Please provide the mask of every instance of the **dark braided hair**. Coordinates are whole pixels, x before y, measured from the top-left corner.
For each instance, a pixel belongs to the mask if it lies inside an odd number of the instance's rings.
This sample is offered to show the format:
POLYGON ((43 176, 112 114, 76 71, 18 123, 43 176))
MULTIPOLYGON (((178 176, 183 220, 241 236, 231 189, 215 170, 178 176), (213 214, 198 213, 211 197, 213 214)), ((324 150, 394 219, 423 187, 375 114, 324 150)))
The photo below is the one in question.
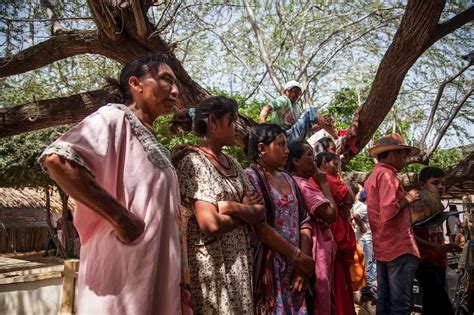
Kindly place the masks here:
POLYGON ((170 122, 170 128, 172 133, 176 133, 180 130, 187 131, 192 131, 197 135, 202 137, 206 135, 208 128, 208 118, 212 113, 218 119, 222 118, 225 114, 230 113, 231 115, 231 121, 236 120, 238 115, 238 105, 235 100, 232 99, 225 96, 212 96, 201 102, 194 110, 194 118, 191 117, 190 110, 192 109, 187 109, 177 114, 175 114, 170 122))

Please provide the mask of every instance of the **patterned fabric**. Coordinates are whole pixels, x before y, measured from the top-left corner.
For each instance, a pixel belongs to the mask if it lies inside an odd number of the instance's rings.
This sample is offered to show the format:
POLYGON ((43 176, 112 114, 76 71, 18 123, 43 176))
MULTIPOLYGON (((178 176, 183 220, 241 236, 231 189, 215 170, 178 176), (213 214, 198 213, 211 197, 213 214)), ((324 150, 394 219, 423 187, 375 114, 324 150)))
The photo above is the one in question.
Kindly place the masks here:
POLYGON ((242 226, 216 238, 210 237, 201 232, 195 217, 191 200, 194 199, 208 202, 214 205, 223 200, 241 202, 244 195, 251 187, 244 175, 241 166, 232 157, 227 156, 233 167, 237 172, 237 176, 225 176, 220 173, 203 153, 193 152, 185 156, 180 162, 178 168, 178 174, 183 205, 186 210, 188 254, 191 278, 191 290, 193 297, 193 308, 196 314, 254 314, 254 309, 252 295, 252 273, 250 239, 248 231, 246 226, 242 226))
POLYGON ((47 170, 43 168, 42 163, 43 158, 50 155, 55 154, 63 157, 70 161, 74 162, 85 169, 92 174, 92 173, 82 158, 73 150, 69 144, 55 144, 53 143, 45 149, 38 159, 38 161, 45 172, 47 170))
MULTIPOLYGON (((293 245, 299 247, 299 239, 300 227, 308 221, 308 216, 300 217, 299 212, 295 183, 288 174, 283 173, 283 175, 291 187, 291 193, 286 194, 279 191, 270 183, 270 195, 274 203, 275 208, 273 228, 283 236, 293 245)), ((293 273, 295 266, 293 262, 278 253, 274 253, 273 260, 274 288, 276 305, 273 314, 307 314, 307 309, 304 297, 304 293, 296 294, 292 294, 290 287, 293 273)), ((246 169, 245 172, 255 189, 261 194, 261 189, 258 184, 257 174, 251 169, 246 169)))
POLYGON ((147 129, 131 111, 128 107, 122 104, 110 104, 108 105, 123 111, 129 122, 131 124, 132 130, 134 134, 140 142, 145 150, 148 158, 153 164, 159 168, 165 168, 169 167, 174 169, 171 163, 170 158, 170 153, 162 144, 157 141, 155 137, 150 130, 147 129))

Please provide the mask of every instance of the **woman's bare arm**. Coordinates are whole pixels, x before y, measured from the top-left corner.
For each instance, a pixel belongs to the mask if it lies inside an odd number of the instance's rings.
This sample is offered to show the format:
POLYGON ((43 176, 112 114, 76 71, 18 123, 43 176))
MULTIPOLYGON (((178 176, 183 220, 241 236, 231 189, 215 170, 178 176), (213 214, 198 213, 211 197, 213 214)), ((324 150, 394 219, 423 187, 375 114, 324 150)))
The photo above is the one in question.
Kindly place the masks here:
POLYGON ((75 200, 84 205, 102 217, 112 225, 119 239, 125 243, 131 243, 143 233, 145 226, 143 221, 125 208, 121 203, 104 189, 92 176, 89 172, 82 167, 75 164, 60 156, 54 154, 45 157, 42 162, 44 167, 48 170, 51 176, 60 187, 75 200))

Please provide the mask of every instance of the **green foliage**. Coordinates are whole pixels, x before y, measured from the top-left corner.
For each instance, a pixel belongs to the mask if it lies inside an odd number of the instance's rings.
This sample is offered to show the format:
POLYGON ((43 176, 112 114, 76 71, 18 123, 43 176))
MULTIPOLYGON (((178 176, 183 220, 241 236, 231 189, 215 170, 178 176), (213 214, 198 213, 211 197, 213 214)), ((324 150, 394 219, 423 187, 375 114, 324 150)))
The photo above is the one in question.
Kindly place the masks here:
MULTIPOLYGON (((444 170, 456 165, 465 157, 463 154, 461 149, 457 148, 453 148, 449 149, 440 149, 436 150, 429 162, 429 166, 439 167, 444 170)), ((401 171, 406 172, 418 172, 425 166, 418 164, 411 164, 407 166, 401 171)))
POLYGON ((67 128, 63 127, 50 128, 44 129, 40 131, 27 133, 3 139, 0 140, 0 187, 12 187, 16 188, 23 187, 42 187, 48 185, 52 185, 53 183, 48 174, 43 171, 37 161, 40 155, 48 145, 61 135, 67 128))
MULTIPOLYGON (((439 167, 444 170, 456 165, 465 157, 463 154, 461 149, 457 148, 450 149, 438 149, 433 155, 430 161, 429 166, 439 167)), ((348 173, 352 171, 370 172, 375 164, 372 158, 369 157, 367 150, 363 150, 346 165, 344 169, 343 168, 344 173, 348 173)), ((410 164, 403 168, 401 172, 405 172, 409 173, 413 172, 416 173, 420 171, 426 165, 416 164, 410 164)))
POLYGON ((430 161, 430 166, 435 166, 444 169, 446 169, 457 164, 465 157, 461 150, 457 148, 454 148, 450 149, 438 149, 434 154, 430 161))
POLYGON ((183 144, 195 145, 199 143, 199 139, 194 133, 189 133, 181 132, 175 135, 171 134, 170 127, 170 122, 173 116, 174 115, 165 115, 157 118, 154 123, 154 128, 156 136, 159 142, 171 151, 176 145, 183 144))
MULTIPOLYGON (((202 140, 193 133, 180 132, 175 135, 171 134, 170 129, 170 122, 173 115, 158 117, 154 124, 154 128, 158 141, 171 151, 176 145, 183 144, 197 145, 202 140)), ((249 102, 243 97, 239 95, 230 95, 221 91, 210 91, 214 95, 223 95, 233 98, 239 105, 239 112, 256 121, 258 121, 260 110, 262 105, 263 104, 255 101, 249 102)), ((232 147, 227 147, 223 150, 238 160, 240 164, 244 167, 248 166, 248 162, 246 159, 242 148, 237 146, 232 147)))
POLYGON ((343 172, 346 173, 354 171, 365 172, 370 172, 375 164, 373 160, 368 154, 367 150, 362 150, 361 152, 352 159, 350 160, 348 164, 344 167, 343 172))
POLYGON ((357 104, 359 103, 358 96, 356 88, 348 88, 346 87, 339 90, 335 95, 333 100, 323 112, 323 114, 329 114, 335 117, 336 128, 339 130, 348 128, 351 124, 354 114, 359 105, 357 104))

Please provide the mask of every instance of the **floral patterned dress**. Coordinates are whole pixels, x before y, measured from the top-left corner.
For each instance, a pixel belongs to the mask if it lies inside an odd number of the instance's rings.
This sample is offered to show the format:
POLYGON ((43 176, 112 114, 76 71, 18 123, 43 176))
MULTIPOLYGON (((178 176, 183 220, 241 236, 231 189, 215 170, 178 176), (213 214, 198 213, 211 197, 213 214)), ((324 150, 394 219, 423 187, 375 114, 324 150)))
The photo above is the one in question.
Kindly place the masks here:
POLYGON ((220 173, 204 154, 200 152, 193 152, 186 155, 180 162, 178 168, 178 175, 182 200, 187 220, 187 232, 188 254, 191 282, 191 290, 193 301, 193 309, 196 314, 254 314, 252 291, 252 258, 249 235, 247 226, 242 226, 218 237, 210 237, 201 232, 195 216, 191 199, 205 201, 217 206, 218 201, 232 201, 241 202, 245 192, 252 187, 246 178, 239 163, 231 157, 226 156, 236 171, 237 176, 226 176, 220 173))
MULTIPOLYGON (((299 239, 300 227, 309 221, 309 217, 307 213, 303 215, 299 214, 299 209, 296 191, 295 183, 288 174, 283 173, 283 175, 291 187, 291 193, 282 193, 269 183, 270 191, 270 196, 274 203, 274 223, 273 228, 288 240, 293 246, 299 246, 299 239)), ((295 265, 293 262, 278 253, 273 253, 273 273, 274 279, 273 281, 276 306, 272 314, 307 314, 307 310, 304 292, 293 294, 290 288, 292 278, 295 265)), ((253 169, 249 168, 244 171, 255 188, 261 195, 262 191, 258 183, 257 175, 253 169)))

